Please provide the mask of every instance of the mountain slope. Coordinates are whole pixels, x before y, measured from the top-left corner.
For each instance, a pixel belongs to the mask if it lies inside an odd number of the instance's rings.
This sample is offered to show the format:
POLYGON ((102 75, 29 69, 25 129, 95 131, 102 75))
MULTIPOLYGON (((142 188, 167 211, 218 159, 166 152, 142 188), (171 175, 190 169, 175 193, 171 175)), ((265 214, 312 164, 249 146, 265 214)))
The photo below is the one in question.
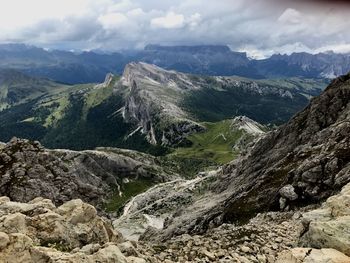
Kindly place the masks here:
POLYGON ((306 105, 311 97, 320 93, 325 84, 323 80, 304 80, 295 78, 283 80, 262 80, 256 81, 235 77, 205 77, 164 70, 156 66, 143 63, 131 63, 125 69, 122 78, 108 75, 104 83, 97 85, 91 84, 67 86, 63 85, 54 88, 46 87, 43 93, 28 100, 14 105, 0 112, 0 140, 7 141, 13 136, 39 140, 46 146, 51 148, 90 149, 100 146, 105 146, 130 148, 160 155, 165 153, 168 147, 190 146, 192 142, 187 139, 188 135, 206 130, 201 122, 217 122, 237 116, 243 115, 265 124, 272 123, 279 124, 283 122, 306 105))
POLYGON ((14 138, 0 149, 0 195, 5 195, 16 201, 29 201, 39 196, 50 199, 56 204, 61 204, 72 199, 78 198, 96 206, 101 210, 116 211, 132 196, 143 191, 154 184, 170 180, 176 179, 177 175, 166 169, 162 168, 154 157, 129 150, 125 150, 100 148, 96 150, 79 152, 67 150, 48 150, 42 147, 39 142, 31 142, 27 140, 14 138))
POLYGON ((8 108, 12 106, 24 103, 37 98, 49 92, 57 91, 59 89, 61 90, 65 88, 65 86, 54 82, 47 79, 35 78, 26 75, 20 72, 14 70, 10 70, 0 69, 0 110, 8 108))
MULTIPOLYGON (((143 238, 164 239, 187 232, 192 233, 205 232, 208 228, 227 222, 244 223, 258 213, 270 210, 287 210, 313 203, 318 203, 337 192, 346 184, 350 182, 349 172, 350 166, 349 118, 350 106, 350 74, 334 80, 320 96, 312 99, 308 107, 293 117, 288 123, 269 133, 255 144, 251 151, 227 165, 222 169, 183 184, 182 188, 177 198, 187 200, 178 208, 171 194, 164 201, 167 205, 167 218, 162 229, 156 230, 149 229, 143 238), (199 191, 204 187, 206 191, 199 191)), ((149 205, 148 215, 161 215, 165 212, 152 208, 151 200, 162 192, 161 186, 157 191, 153 190, 143 195, 139 203, 143 200, 149 205)))
POLYGON ((101 82, 107 73, 112 72, 121 72, 127 62, 124 62, 121 54, 117 53, 109 54, 99 54, 92 52, 84 52, 79 54, 67 51, 57 51, 59 50, 48 51, 37 47, 20 44, 2 44, 0 47, 0 68, 11 68, 23 72, 32 76, 36 76, 49 78, 59 82, 74 84, 96 82, 101 82))

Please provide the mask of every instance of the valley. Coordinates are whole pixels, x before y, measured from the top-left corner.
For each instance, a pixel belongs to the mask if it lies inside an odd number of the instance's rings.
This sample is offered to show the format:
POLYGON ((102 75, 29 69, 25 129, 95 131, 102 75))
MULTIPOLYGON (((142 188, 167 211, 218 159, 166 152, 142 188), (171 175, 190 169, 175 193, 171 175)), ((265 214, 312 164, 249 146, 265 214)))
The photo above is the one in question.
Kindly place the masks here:
MULTIPOLYGON (((285 124, 277 128, 263 126, 247 117, 241 116, 213 123, 196 121, 189 118, 184 120, 203 129, 185 136, 189 147, 177 146, 166 156, 155 156, 137 151, 107 147, 81 151, 45 149, 39 142, 14 138, 6 144, 1 144, 0 153, 1 174, 0 183, 0 209, 3 221, 0 220, 0 236, 3 240, 1 254, 8 261, 18 256, 26 262, 48 262, 44 260, 76 262, 93 262, 97 260, 116 262, 262 262, 328 262, 347 262, 349 257, 347 232, 342 230, 349 227, 347 206, 349 191, 348 124, 350 75, 346 75, 336 79, 318 96, 312 99, 307 107, 299 112, 285 124), (182 162, 169 164, 169 158, 176 158, 207 160, 214 163, 211 167, 199 164, 201 172, 186 178, 173 167, 182 162), (83 240, 78 233, 85 233, 83 240)), ((155 135, 160 126, 169 133, 168 123, 176 131, 177 117, 183 118, 192 115, 176 115, 174 119, 168 118, 161 122, 155 122, 150 118, 141 135, 148 144, 152 145, 152 126, 155 135)), ((142 114, 130 114, 139 126, 152 108, 157 108, 164 117, 168 113, 160 104, 150 105, 146 108, 129 104, 129 109, 141 109, 142 114)), ((125 81, 124 77, 115 79, 115 88, 120 92, 128 89, 122 89, 132 79, 134 92, 139 83, 134 75, 125 81)), ((99 89, 107 89, 114 79, 110 76, 104 85, 88 86, 83 96, 99 89)), ((106 96, 93 94, 88 105, 93 105, 110 96, 108 92, 101 92, 106 96)), ((154 80, 147 79, 142 83, 158 88, 154 80)), ((140 92, 143 98, 154 95, 140 92)), ((186 164, 183 169, 192 170, 186 164)), ((127 105, 123 114, 127 115, 127 105)))
MULTIPOLYGON (((3 204, 10 207, 5 216, 11 218, 15 210, 28 215, 23 229, 30 225, 33 232, 22 230, 22 234, 41 245, 31 247, 34 255, 22 254, 30 262, 40 255, 56 260, 64 258, 78 262, 84 262, 84 252, 93 261, 112 246, 113 257, 126 262, 134 262, 133 256, 140 262, 272 262, 284 262, 288 258, 315 251, 310 257, 319 257, 319 252, 329 256, 329 250, 292 250, 299 246, 316 246, 318 239, 314 229, 305 228, 304 220, 321 224, 322 220, 308 215, 322 212, 316 210, 323 201, 342 190, 347 197, 348 172, 347 111, 349 99, 349 75, 337 78, 326 88, 326 80, 300 78, 255 80, 239 77, 209 77, 166 70, 146 63, 132 63, 127 65, 122 76, 108 74, 103 83, 70 85, 61 84, 45 79, 29 77, 15 71, 6 72, 1 80, 3 108, 0 112, 0 139, 8 143, 0 146, 0 193, 3 197, 3 204), (94 222, 100 222, 99 216, 108 221, 115 234, 109 234, 110 242, 85 252, 74 236, 66 236, 58 232, 56 240, 47 240, 46 235, 37 226, 30 223, 29 215, 44 217, 38 207, 46 207, 67 229, 72 227, 63 220, 71 221, 63 209, 73 209, 74 213, 93 213, 94 222), (275 237, 275 241, 266 240, 266 235, 275 237), (131 240, 113 239, 112 235, 131 240)), ((346 259, 348 252, 339 239, 343 235, 338 232, 334 242, 326 247, 337 249, 338 257, 346 259)), ((9 242, 6 248, 9 257, 14 253, 9 242)), ((334 228, 344 227, 343 223, 335 222, 334 228)), ((0 231, 5 231, 6 225, 0 224, 0 231)), ((18 240, 12 246, 21 246, 18 240)), ((95 242, 92 237, 85 242, 95 242)), ((93 224, 87 227, 96 228, 93 224)))
POLYGON ((350 1, 294 0, 231 1, 179 0, 102 0, 12 0, 0 2, 0 263, 350 263, 350 33, 350 1))

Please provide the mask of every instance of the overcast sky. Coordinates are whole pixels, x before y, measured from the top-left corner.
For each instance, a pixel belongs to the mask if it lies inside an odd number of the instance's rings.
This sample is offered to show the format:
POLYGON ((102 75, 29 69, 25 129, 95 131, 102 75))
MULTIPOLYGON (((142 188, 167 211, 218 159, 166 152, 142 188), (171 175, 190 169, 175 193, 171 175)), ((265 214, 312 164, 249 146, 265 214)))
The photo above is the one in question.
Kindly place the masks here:
POLYGON ((338 52, 350 52, 350 6, 339 1, 275 0, 217 0, 213 1, 205 0, 0 0, 0 43, 18 42, 37 45, 42 47, 75 50, 86 50, 97 49, 110 50, 143 48, 146 44, 181 45, 208 44, 227 44, 234 50, 247 51, 250 56, 257 57, 269 56, 273 53, 289 53, 297 51, 317 52, 331 50, 338 52), (328 2, 336 2, 336 4, 325 4, 328 2))

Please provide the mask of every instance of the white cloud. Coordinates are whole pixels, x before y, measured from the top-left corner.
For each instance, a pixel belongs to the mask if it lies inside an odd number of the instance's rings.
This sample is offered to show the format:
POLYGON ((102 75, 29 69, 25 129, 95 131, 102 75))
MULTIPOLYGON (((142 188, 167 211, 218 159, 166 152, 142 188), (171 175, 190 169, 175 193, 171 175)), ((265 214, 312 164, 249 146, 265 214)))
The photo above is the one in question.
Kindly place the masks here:
POLYGON ((197 26, 198 26, 201 21, 201 15, 198 13, 194 13, 196 14, 191 15, 187 21, 188 24, 193 31, 197 26))
POLYGON ((183 27, 185 24, 185 19, 184 15, 180 14, 177 14, 173 12, 169 12, 164 16, 153 18, 151 21, 151 25, 154 29, 155 28, 172 29, 179 28, 183 27))
POLYGON ((114 29, 126 24, 128 20, 126 16, 124 14, 120 13, 109 13, 104 15, 103 15, 98 18, 98 22, 100 22, 103 27, 103 28, 108 30, 110 29, 114 29))
POLYGON ((283 23, 297 24, 301 22, 302 16, 300 12, 294 9, 290 8, 287 8, 283 13, 277 20, 283 23))
POLYGON ((229 44, 233 50, 247 50, 252 56, 263 57, 276 52, 307 51, 313 52, 330 49, 341 52, 347 52, 350 42, 350 34, 348 34, 350 10, 345 7, 341 8, 316 8, 312 6, 306 7, 299 1, 266 0, 262 1, 250 0, 222 0, 218 1, 190 0, 62 0, 0 0, 0 42, 21 42, 53 48, 78 49, 88 49, 99 48, 104 49, 141 48, 146 44, 153 43, 173 45, 208 44, 229 44))

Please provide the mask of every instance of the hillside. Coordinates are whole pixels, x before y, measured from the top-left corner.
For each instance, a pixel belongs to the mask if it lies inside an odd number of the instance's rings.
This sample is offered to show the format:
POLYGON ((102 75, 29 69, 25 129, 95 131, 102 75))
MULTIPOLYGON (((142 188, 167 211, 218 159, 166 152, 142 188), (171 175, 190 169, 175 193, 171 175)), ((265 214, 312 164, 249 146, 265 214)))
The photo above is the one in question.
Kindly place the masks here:
POLYGON ((37 98, 51 92, 60 92, 68 87, 46 79, 30 77, 20 72, 14 70, 10 70, 0 69, 0 111, 13 106, 37 99, 37 98))
MULTIPOLYGON (((187 139, 188 135, 206 130, 202 122, 217 122, 243 115, 264 124, 280 124, 307 105, 310 98, 320 93, 326 83, 321 80, 288 79, 284 80, 262 80, 256 81, 235 77, 205 77, 164 70, 156 66, 142 63, 131 63, 125 69, 122 77, 108 75, 104 83, 64 86, 57 84, 52 88, 48 87, 39 95, 31 87, 32 98, 19 102, 0 112, 0 140, 7 141, 14 136, 41 141, 45 146, 53 148, 66 148, 78 150, 95 148, 100 146, 130 148, 158 155, 164 155, 170 147, 189 146, 193 143, 187 139)), ((46 81, 38 78, 39 83, 46 81)))
MULTIPOLYGON (((58 150, 47 150, 37 142, 15 138, 0 147, 0 195, 0 211, 3 219, 0 223, 0 256, 9 262, 63 262, 170 262, 217 262, 223 261, 295 263, 322 262, 349 262, 349 235, 344 229, 349 229, 349 150, 350 74, 335 80, 318 96, 312 99, 307 107, 298 113, 288 122, 277 129, 264 134, 265 127, 244 116, 215 123, 197 122, 204 130, 188 135, 189 148, 182 147, 175 149, 181 155, 215 160, 225 164, 227 156, 243 145, 242 155, 233 161, 214 170, 203 171, 189 180, 178 175, 164 159, 135 151, 104 147, 86 151, 58 150), (260 137, 247 147, 250 136, 260 137), (211 151, 218 156, 206 156, 211 151), (100 215, 111 217, 111 222, 100 215)), ((96 105, 107 98, 128 91, 125 76, 119 79, 109 75, 103 84, 86 86, 85 90, 77 87, 73 92, 74 96, 82 95, 85 99, 83 105, 96 105)), ((151 99, 160 85, 151 80, 158 76, 157 82, 169 83, 177 73, 167 75, 149 71, 145 82, 138 82, 134 71, 127 74, 135 92, 151 99), (153 89, 136 89, 139 84, 150 85, 153 89)), ((147 104, 142 110, 148 114, 148 109, 158 108, 160 115, 167 116, 162 104, 147 104)), ((187 90, 194 91, 197 86, 188 84, 186 75, 181 75, 179 83, 188 85, 186 89, 180 89, 182 95, 187 90)), ((163 124, 169 124, 169 120, 191 116, 185 110, 183 115, 173 115, 174 119, 165 118, 163 124)), ((122 121, 128 121, 126 107, 120 110, 122 121)), ((265 95, 277 90, 257 89, 265 95)), ((126 100, 134 97, 135 93, 126 93, 126 100)), ((26 105, 25 103, 11 107, 3 112, 26 105)), ((133 121, 141 121, 137 113, 133 121)), ((166 93, 174 86, 165 86, 166 93)), ((294 88, 288 90, 293 94, 297 94, 294 88)))
POLYGON ((142 207, 143 212, 163 222, 163 227, 157 229, 149 228, 141 238, 153 240, 164 240, 173 236, 189 233, 193 234, 206 232, 210 228, 226 223, 245 224, 256 215, 268 211, 292 211, 311 204, 318 204, 341 190, 350 180, 348 171, 349 167, 349 128, 349 124, 350 74, 334 80, 321 95, 311 100, 309 106, 294 116, 288 123, 269 133, 257 142, 252 149, 242 156, 219 170, 208 172, 202 176, 190 181, 170 183, 151 189, 135 200, 135 205, 125 217, 137 221, 138 208, 142 207), (163 205, 154 205, 161 196, 163 205))

